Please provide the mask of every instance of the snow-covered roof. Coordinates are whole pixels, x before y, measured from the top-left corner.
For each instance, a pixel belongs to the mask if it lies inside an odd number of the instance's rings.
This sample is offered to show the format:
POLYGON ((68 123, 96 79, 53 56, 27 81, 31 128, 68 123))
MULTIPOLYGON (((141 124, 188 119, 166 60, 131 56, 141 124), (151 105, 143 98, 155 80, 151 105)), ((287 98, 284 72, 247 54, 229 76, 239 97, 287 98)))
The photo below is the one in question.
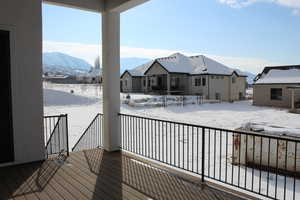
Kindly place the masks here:
POLYGON ((143 76, 146 70, 153 64, 154 60, 148 62, 147 63, 137 67, 131 70, 127 70, 128 73, 132 76, 143 76))
POLYGON ((163 66, 168 72, 175 73, 200 74, 207 74, 226 75, 230 75, 235 72, 240 76, 247 76, 239 70, 233 69, 226 66, 214 60, 203 55, 193 56, 189 57, 184 55, 180 53, 176 53, 167 57, 161 58, 156 59, 132 70, 126 70, 133 76, 143 76, 146 71, 151 67, 154 62, 157 62, 163 66))
POLYGON ((300 68, 292 68, 288 69, 280 68, 273 68, 275 69, 271 69, 261 75, 259 79, 254 83, 257 84, 267 84, 294 83, 300 83, 300 68))
POLYGON ((214 74, 227 75, 231 75, 234 71, 240 76, 245 76, 247 75, 241 72, 241 71, 237 69, 233 69, 226 66, 206 56, 202 55, 197 55, 199 56, 191 56, 190 59, 194 62, 196 66, 199 66, 190 74, 214 74))

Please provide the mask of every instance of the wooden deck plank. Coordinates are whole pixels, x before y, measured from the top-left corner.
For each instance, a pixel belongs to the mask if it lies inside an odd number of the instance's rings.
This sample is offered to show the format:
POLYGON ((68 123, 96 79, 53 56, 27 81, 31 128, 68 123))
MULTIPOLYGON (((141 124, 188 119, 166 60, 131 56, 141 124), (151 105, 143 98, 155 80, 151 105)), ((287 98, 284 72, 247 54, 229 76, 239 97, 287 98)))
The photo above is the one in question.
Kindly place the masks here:
POLYGON ((109 153, 99 149, 71 153, 65 162, 59 162, 54 158, 41 163, 29 164, 12 167, 0 168, 0 199, 31 199, 60 200, 64 199, 69 200, 75 199, 92 200, 100 199, 107 200, 113 199, 138 200, 161 199, 173 200, 180 199, 197 199, 201 200, 212 199, 221 199, 228 200, 241 199, 233 195, 217 190, 205 185, 192 182, 174 175, 167 171, 119 152, 109 153), (1 188, 5 183, 7 186, 1 188))
MULTIPOLYGON (((87 167, 89 166, 82 166, 81 160, 77 160, 73 158, 73 160, 67 160, 74 166, 73 170, 77 168, 78 166, 78 168, 76 172, 80 173, 84 172, 86 176, 92 176, 92 179, 96 180, 97 176, 96 174, 91 174, 88 168, 87 167), (79 169, 81 170, 78 170, 79 169), (81 171, 83 172, 80 172, 81 171)), ((126 185, 122 183, 122 193, 126 192, 124 193, 131 195, 130 197, 131 199, 135 196, 139 198, 141 199, 145 199, 149 198, 147 197, 141 193, 138 192, 126 185), (133 194, 134 196, 132 196, 133 194)), ((115 178, 107 175, 106 173, 102 173, 104 174, 100 176, 104 179, 104 183, 106 183, 112 185, 116 185, 120 183, 119 180, 115 180, 115 178)), ((115 175, 118 176, 118 174, 115 175)), ((115 189, 114 191, 116 192, 115 189)), ((112 173, 114 173, 113 171, 112 173)), ((110 172, 109 174, 111 174, 110 172)))

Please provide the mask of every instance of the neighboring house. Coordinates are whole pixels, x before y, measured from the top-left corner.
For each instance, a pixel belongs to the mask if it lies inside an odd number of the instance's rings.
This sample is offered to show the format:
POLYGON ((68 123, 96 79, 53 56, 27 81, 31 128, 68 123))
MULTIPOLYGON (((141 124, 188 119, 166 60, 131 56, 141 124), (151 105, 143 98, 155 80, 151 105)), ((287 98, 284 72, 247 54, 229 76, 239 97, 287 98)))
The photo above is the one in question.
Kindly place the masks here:
POLYGON ((146 64, 132 70, 128 70, 123 73, 121 77, 121 90, 124 92, 139 92, 159 94, 174 94, 197 95, 202 95, 208 99, 216 99, 224 101, 231 101, 244 99, 246 90, 246 76, 238 70, 234 70, 203 55, 189 57, 179 53, 177 53, 168 57, 156 59, 146 64))
POLYGON ((151 61, 147 63, 136 68, 132 70, 126 70, 121 76, 121 82, 120 86, 121 88, 121 92, 145 92, 144 84, 145 85, 144 80, 145 82, 144 75, 145 71, 153 64, 153 61, 151 61))
POLYGON ((271 106, 291 108, 300 108, 300 65, 295 66, 285 66, 265 67, 262 73, 255 78, 255 82, 253 86, 253 104, 260 106, 271 106))
POLYGON ((45 75, 44 73, 43 77, 43 81, 52 82, 50 83, 65 84, 75 84, 79 82, 77 81, 75 76, 65 75, 55 75, 47 74, 45 75))

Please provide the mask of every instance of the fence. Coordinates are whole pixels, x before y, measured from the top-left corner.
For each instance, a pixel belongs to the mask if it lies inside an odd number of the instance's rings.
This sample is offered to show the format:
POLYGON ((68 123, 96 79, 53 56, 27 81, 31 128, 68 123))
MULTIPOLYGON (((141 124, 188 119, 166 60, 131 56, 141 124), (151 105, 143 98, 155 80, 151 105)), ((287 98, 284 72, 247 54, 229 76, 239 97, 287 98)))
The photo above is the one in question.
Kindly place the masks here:
POLYGON ((65 115, 45 116, 44 117, 44 128, 45 148, 47 158, 51 155, 63 153, 65 153, 69 156, 68 134, 68 117, 66 113, 65 115))
MULTIPOLYGON (((228 185, 235 189, 244 190, 262 197, 274 199, 291 199, 295 200, 300 198, 300 186, 299 182, 300 172, 300 156, 299 139, 268 135, 263 135, 255 133, 209 127, 149 118, 124 114, 120 114, 121 146, 122 149, 163 163, 188 172, 198 175, 203 180, 208 179, 228 185)), ((98 114, 81 137, 72 150, 77 151, 95 148, 102 146, 102 134, 103 114, 98 114)))
POLYGON ((87 149, 91 149, 95 148, 102 147, 102 135, 103 129, 102 131, 103 125, 103 114, 97 114, 88 127, 84 132, 78 141, 74 146, 72 149, 72 151, 79 151, 87 149))
POLYGON ((190 104, 196 104, 200 105, 206 103, 218 103, 221 101, 217 100, 209 100, 204 98, 204 96, 200 95, 194 96, 184 95, 186 96, 180 95, 182 96, 174 95, 164 95, 158 96, 151 98, 131 99, 130 100, 130 95, 128 96, 127 94, 126 98, 124 95, 122 102, 122 103, 126 104, 130 106, 160 106, 165 107, 173 105, 182 106, 184 106, 190 104))
POLYGON ((300 171, 299 148, 299 140, 290 138, 275 136, 257 134, 195 125, 128 115, 124 114, 120 114, 122 142, 122 149, 169 165, 201 176, 202 180, 207 178, 241 189, 269 198, 276 199, 291 199, 295 200, 300 198, 300 186, 298 176, 300 171))

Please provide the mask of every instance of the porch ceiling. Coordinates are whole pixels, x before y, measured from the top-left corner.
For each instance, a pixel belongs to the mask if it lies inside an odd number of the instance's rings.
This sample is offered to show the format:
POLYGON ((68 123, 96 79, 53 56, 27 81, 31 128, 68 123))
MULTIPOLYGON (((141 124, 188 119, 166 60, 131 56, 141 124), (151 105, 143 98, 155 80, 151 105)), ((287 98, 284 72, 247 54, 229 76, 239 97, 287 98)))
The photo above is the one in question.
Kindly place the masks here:
POLYGON ((84 10, 101 13, 101 12, 108 11, 124 12, 125 11, 141 4, 150 0, 83 0, 43 0, 44 4, 45 3, 62 6, 79 9, 84 10))

